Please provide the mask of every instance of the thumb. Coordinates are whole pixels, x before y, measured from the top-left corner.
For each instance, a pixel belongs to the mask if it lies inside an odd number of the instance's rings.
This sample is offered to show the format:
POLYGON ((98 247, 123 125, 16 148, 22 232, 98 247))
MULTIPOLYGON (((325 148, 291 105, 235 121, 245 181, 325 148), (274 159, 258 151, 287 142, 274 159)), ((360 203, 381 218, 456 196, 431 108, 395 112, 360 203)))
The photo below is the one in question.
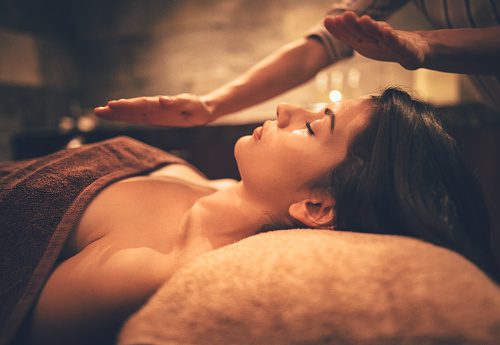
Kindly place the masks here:
POLYGON ((170 106, 174 104, 173 97, 169 96, 159 96, 159 102, 162 107, 165 107, 170 106))

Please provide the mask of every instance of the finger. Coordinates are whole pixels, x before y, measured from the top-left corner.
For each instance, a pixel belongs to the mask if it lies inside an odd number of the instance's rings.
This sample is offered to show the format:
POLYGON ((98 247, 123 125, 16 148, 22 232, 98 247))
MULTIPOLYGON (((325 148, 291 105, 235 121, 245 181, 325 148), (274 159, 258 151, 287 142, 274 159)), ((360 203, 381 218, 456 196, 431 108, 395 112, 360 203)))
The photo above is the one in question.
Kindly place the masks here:
POLYGON ((102 107, 102 109, 94 109, 94 113, 100 118, 107 120, 118 121, 133 122, 133 117, 129 114, 117 113, 109 108, 110 107, 102 107))
POLYGON ((384 27, 370 17, 366 15, 363 15, 358 21, 358 23, 365 34, 369 36, 373 39, 377 41, 382 39, 382 28, 384 27))
POLYGON ((141 97, 127 98, 123 98, 116 100, 112 100, 107 103, 115 103, 130 102, 134 102, 141 101, 148 98, 149 97, 142 96, 141 97))
POLYGON ((96 107, 93 112, 99 117, 106 120, 121 121, 132 123, 141 123, 138 119, 137 111, 118 111, 114 109, 109 106, 105 106, 101 107, 96 107))
POLYGON ((150 125, 156 125, 158 121, 158 115, 156 114, 154 114, 148 111, 144 111, 136 115, 135 119, 138 123, 150 125))
POLYGON ((345 24, 346 29, 348 33, 360 43, 364 41, 373 42, 374 42, 374 39, 369 36, 365 33, 363 31, 360 26, 358 22, 358 17, 355 13, 351 11, 348 11, 343 14, 343 17, 345 24))
POLYGON ((164 107, 168 107, 174 104, 173 99, 172 97, 168 96, 159 96, 159 100, 160 106, 164 107))
POLYGON ((107 106, 101 106, 103 107, 98 107, 94 108, 94 113, 98 116, 110 116, 108 115, 112 112, 111 109, 107 106))
POLYGON ((134 104, 131 101, 127 100, 112 100, 114 101, 109 101, 107 104, 108 107, 113 110, 122 110, 129 107, 134 104))
POLYGON ((108 106, 118 106, 118 107, 122 105, 133 105, 144 104, 151 101, 152 99, 153 101, 155 97, 148 97, 143 96, 139 97, 131 98, 126 99, 112 100, 108 102, 108 106))
POLYGON ((352 44, 355 40, 348 32, 345 26, 342 16, 337 16, 333 17, 332 16, 325 18, 324 23, 326 29, 336 38, 348 44, 352 44))
POLYGON ((130 110, 144 107, 147 103, 146 99, 144 98, 138 97, 140 98, 124 99, 110 101, 109 100, 108 105, 111 109, 120 111, 130 109, 130 110))
POLYGON ((114 101, 108 102, 108 106, 119 115, 120 115, 120 119, 127 116, 127 120, 138 116, 138 114, 146 111, 150 112, 154 112, 158 110, 159 106, 159 97, 137 97, 139 98, 125 99, 114 101))

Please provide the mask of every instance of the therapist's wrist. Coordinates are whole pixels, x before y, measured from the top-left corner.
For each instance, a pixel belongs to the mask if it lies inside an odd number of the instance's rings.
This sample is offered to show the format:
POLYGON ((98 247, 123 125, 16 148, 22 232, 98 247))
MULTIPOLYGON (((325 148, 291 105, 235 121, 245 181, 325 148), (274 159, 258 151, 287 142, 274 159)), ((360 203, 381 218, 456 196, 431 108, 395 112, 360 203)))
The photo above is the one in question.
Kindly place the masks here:
POLYGON ((432 30, 428 31, 415 31, 421 37, 421 41, 419 45, 419 51, 421 55, 421 61, 417 68, 434 69, 436 62, 437 57, 440 45, 440 43, 437 39, 436 41, 435 32, 432 30))
POLYGON ((208 122, 210 122, 214 121, 221 116, 219 113, 219 104, 218 100, 214 97, 210 95, 202 95, 204 96, 200 96, 200 101, 203 103, 207 113, 206 112, 208 122))

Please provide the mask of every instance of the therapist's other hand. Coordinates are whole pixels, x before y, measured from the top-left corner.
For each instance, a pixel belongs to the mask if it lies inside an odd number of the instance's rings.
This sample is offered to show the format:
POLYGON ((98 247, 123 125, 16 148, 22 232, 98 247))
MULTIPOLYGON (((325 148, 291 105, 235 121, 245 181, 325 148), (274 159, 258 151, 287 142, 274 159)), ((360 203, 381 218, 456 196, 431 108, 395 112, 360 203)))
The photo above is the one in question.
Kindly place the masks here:
POLYGON ((386 61, 397 62, 405 68, 412 70, 417 69, 423 66, 426 56, 429 52, 429 45, 426 39, 418 32, 414 32, 395 30, 388 24, 384 22, 374 20, 370 17, 366 15, 359 17, 352 11, 347 11, 341 15, 326 17, 324 21, 325 27, 333 36, 349 45, 363 56, 380 61, 386 61))
POLYGON ((191 94, 186 93, 173 96, 165 96, 141 97, 109 101, 106 106, 94 108, 95 114, 103 119, 123 121, 132 123, 153 125, 183 127, 187 127, 203 125, 214 120, 212 112, 206 102, 201 97, 191 94))

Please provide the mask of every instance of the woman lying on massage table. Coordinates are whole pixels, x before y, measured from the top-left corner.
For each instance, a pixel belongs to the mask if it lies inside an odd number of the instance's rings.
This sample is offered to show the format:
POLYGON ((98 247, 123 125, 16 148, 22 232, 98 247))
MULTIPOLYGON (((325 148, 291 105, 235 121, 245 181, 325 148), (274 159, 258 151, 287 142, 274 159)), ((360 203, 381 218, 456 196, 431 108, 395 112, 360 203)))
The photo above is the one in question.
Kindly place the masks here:
POLYGON ((379 96, 330 104, 317 113, 284 103, 278 105, 276 120, 266 122, 251 135, 240 138, 235 147, 235 155, 242 180, 210 181, 186 164, 171 164, 147 175, 127 178, 106 187, 91 202, 65 244, 62 263, 54 270, 42 291, 33 313, 31 337, 34 344, 95 344, 112 340, 124 320, 134 312, 179 268, 196 256, 267 230, 300 227, 407 235, 449 248, 463 255, 494 279, 499 279, 489 247, 489 227, 487 214, 478 183, 464 166, 454 142, 443 130, 430 107, 413 99, 405 92, 390 87, 379 96))

